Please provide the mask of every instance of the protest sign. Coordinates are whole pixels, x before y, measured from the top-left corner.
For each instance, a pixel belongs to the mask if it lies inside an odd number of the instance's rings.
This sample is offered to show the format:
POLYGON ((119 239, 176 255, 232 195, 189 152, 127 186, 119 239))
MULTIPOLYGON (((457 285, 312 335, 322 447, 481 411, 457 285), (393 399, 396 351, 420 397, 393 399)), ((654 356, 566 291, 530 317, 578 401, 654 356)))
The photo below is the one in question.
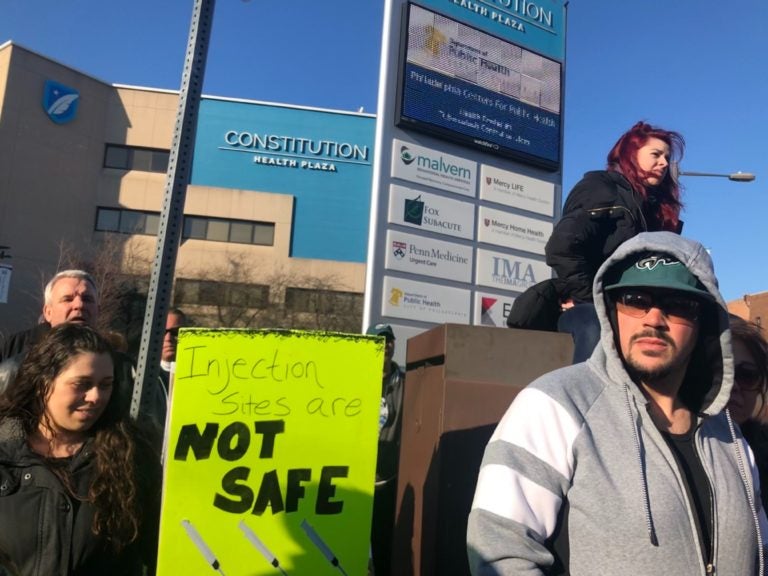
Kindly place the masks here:
POLYGON ((381 388, 384 340, 367 336, 293 331, 184 330, 180 331, 165 461, 158 576, 225 574, 229 576, 365 574, 367 567, 381 388))

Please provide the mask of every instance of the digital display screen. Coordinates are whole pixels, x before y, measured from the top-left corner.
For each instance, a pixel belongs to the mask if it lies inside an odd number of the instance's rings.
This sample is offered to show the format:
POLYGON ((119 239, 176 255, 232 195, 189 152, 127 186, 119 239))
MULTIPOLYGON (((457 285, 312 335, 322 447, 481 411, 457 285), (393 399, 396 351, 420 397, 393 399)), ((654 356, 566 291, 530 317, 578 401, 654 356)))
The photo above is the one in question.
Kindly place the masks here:
POLYGON ((561 63, 414 4, 407 4, 407 28, 398 107, 398 124, 401 128, 424 131, 434 135, 551 170, 557 170, 560 164, 561 118, 561 63))

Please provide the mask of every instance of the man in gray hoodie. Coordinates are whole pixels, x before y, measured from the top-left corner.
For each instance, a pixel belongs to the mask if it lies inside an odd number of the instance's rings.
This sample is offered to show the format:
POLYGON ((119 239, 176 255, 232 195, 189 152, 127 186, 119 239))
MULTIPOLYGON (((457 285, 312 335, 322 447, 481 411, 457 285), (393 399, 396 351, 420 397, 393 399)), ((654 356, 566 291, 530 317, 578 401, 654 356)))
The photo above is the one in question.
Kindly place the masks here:
POLYGON ((594 300, 601 326, 601 341, 589 360, 545 375, 521 391, 499 424, 486 449, 468 525, 468 553, 473 576, 560 574, 583 576, 627 574, 654 576, 763 574, 768 523, 761 505, 753 455, 725 409, 733 382, 733 364, 727 315, 709 255, 701 245, 669 232, 642 233, 620 246, 598 271, 594 283, 594 300))

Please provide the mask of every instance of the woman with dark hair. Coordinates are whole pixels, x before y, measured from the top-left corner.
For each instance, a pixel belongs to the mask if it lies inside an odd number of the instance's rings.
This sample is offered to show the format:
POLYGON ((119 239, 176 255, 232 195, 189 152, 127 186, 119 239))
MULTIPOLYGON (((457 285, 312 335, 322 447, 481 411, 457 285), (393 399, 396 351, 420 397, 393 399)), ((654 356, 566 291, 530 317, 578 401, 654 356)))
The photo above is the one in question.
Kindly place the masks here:
POLYGON ((145 569, 153 573, 156 554, 161 474, 159 455, 118 406, 119 395, 114 389, 113 353, 108 341, 89 326, 66 322, 52 329, 43 341, 30 351, 21 365, 15 384, 0 399, 0 547, 23 575, 142 575, 145 569))
POLYGON ((682 227, 679 215, 682 207, 679 184, 669 169, 671 164, 680 160, 685 149, 682 135, 639 121, 619 138, 608 154, 606 170, 587 172, 571 191, 564 206, 562 217, 556 225, 546 247, 546 260, 558 276, 555 283, 563 311, 558 321, 558 331, 572 333, 575 345, 574 362, 586 360, 592 352, 599 338, 600 329, 592 301, 592 283, 597 270, 621 243, 644 231, 671 231, 679 233, 682 227))
POLYGON ((768 427, 762 418, 768 392, 768 343, 760 327, 737 316, 731 314, 730 321, 734 361, 734 382, 728 407, 732 417, 739 425, 745 438, 754 453, 759 474, 763 507, 768 511, 768 427))

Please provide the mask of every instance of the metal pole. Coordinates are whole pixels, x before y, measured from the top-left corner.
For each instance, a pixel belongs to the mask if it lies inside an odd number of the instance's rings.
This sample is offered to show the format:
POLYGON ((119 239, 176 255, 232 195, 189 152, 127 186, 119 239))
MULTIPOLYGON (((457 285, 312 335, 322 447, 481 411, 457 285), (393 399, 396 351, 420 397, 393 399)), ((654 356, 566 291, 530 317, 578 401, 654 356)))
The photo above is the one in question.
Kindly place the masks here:
POLYGON ((179 97, 179 105, 173 137, 159 226, 155 257, 152 268, 138 360, 137 373, 131 402, 130 416, 137 420, 140 410, 145 409, 146 389, 150 386, 157 386, 160 361, 160 346, 164 337, 165 319, 170 303, 176 260, 183 222, 183 210, 191 169, 197 120, 215 4, 215 0, 195 0, 191 22, 179 97))

